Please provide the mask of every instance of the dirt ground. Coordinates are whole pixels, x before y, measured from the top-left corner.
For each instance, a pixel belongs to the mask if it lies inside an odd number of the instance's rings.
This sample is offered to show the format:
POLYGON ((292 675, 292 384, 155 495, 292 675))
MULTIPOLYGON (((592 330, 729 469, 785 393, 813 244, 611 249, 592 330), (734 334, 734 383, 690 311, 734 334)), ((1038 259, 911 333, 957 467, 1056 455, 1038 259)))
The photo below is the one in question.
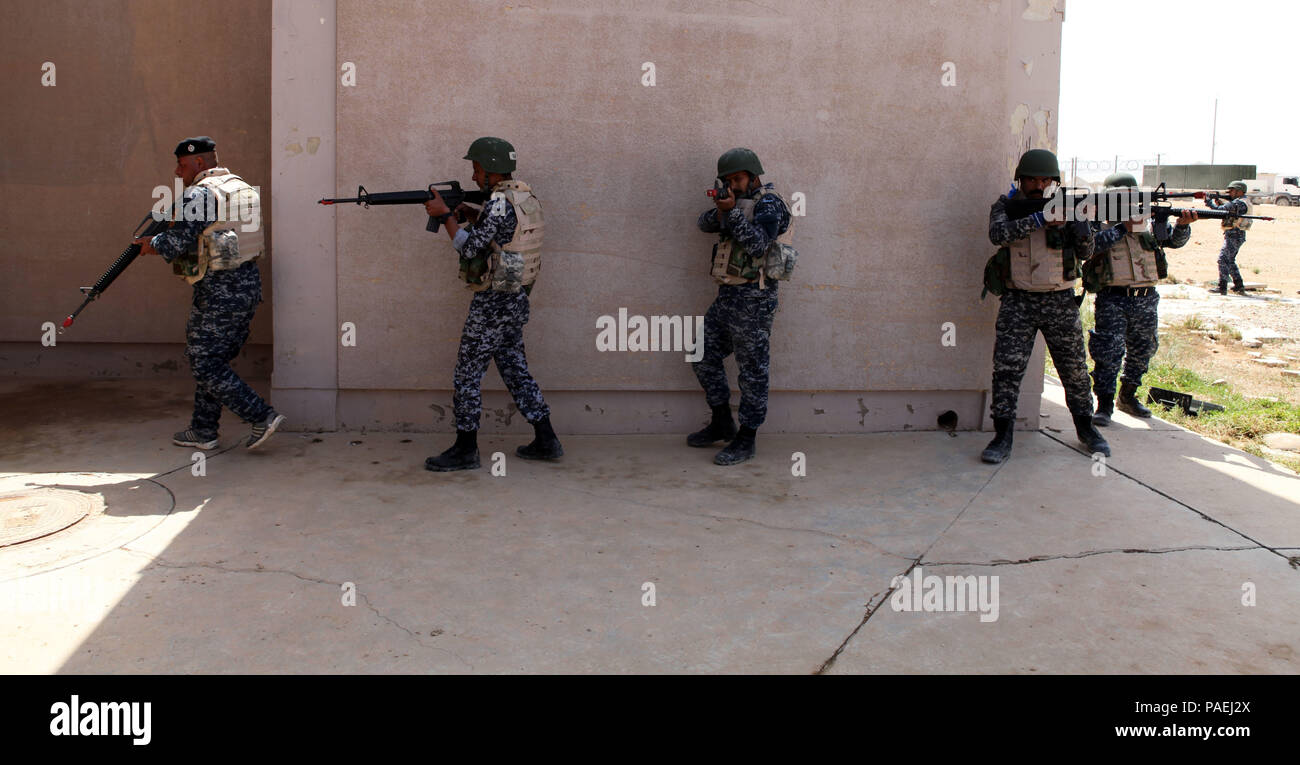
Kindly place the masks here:
MULTIPOLYGON (((1252 398, 1272 397, 1300 405, 1300 378, 1282 375, 1279 368, 1256 364, 1250 356, 1251 352, 1288 359, 1300 359, 1300 342, 1275 343, 1259 348, 1246 348, 1228 333, 1194 334, 1179 325, 1161 332, 1162 359, 1194 371, 1210 381, 1227 380, 1239 394, 1252 398)), ((1300 361, 1293 361, 1288 368, 1300 368, 1300 361)))
MULTIPOLYGON (((1255 214, 1276 217, 1275 221, 1255 221, 1236 260, 1246 283, 1259 282, 1280 291, 1280 301, 1271 293, 1252 293, 1253 297, 1211 297, 1212 309, 1204 313, 1202 332, 1215 332, 1223 322, 1214 315, 1221 311, 1240 318, 1227 323, 1240 329, 1248 326, 1272 328, 1288 339, 1282 342, 1267 343, 1261 348, 1246 348, 1228 332, 1196 335, 1189 331, 1175 300, 1161 301, 1162 321, 1171 326, 1162 332, 1162 343, 1178 357, 1169 359, 1210 379, 1228 379, 1240 393, 1252 397, 1274 396, 1300 405, 1300 379, 1282 376, 1279 369, 1253 363, 1251 352, 1289 359, 1300 357, 1300 304, 1293 302, 1300 294, 1300 207, 1256 205, 1255 214)), ((1168 250, 1170 279, 1200 286, 1217 279, 1217 257, 1222 244, 1221 229, 1217 221, 1199 221, 1193 225, 1192 239, 1182 249, 1168 250)), ((1288 368, 1300 368, 1300 363, 1292 362, 1288 368)))
MULTIPOLYGON (((1245 282, 1261 282, 1272 288, 1279 288, 1283 296, 1295 297, 1300 294, 1300 207, 1281 207, 1273 205, 1255 205, 1253 214, 1276 217, 1276 221, 1255 221, 1238 255, 1237 263, 1245 282)), ((1194 280, 1197 284, 1218 280, 1217 260, 1223 241, 1222 230, 1217 220, 1203 220, 1192 224, 1193 233, 1190 241, 1182 249, 1168 250, 1170 276, 1180 281, 1194 280)))

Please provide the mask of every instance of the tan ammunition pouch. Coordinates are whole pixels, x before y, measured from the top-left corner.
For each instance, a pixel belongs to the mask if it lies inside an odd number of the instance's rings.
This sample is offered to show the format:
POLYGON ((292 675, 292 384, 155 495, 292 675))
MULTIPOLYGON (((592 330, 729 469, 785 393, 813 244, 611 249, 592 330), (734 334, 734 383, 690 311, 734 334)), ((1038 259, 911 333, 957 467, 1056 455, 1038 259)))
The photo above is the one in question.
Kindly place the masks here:
POLYGON ((1105 254, 1109 261, 1109 279, 1104 282, 1104 286, 1154 286, 1160 278, 1153 238, 1149 234, 1142 232, 1129 232, 1105 254))
MULTIPOLYGON (((1010 288, 1033 292, 1050 292, 1073 288, 1078 269, 1073 267, 1073 256, 1069 257, 1071 278, 1066 278, 1066 264, 1067 254, 1060 245, 1049 247, 1047 228, 1040 228, 1025 237, 1010 243, 1007 247, 1010 258, 1010 288)), ((1064 232, 1055 231, 1052 238, 1058 241, 1064 232)))
MULTIPOLYGON (((1221 221, 1221 227, 1224 229, 1230 229, 1234 228, 1245 231, 1250 228, 1253 221, 1249 219, 1245 219, 1236 217, 1226 218, 1221 221)), ((1238 200, 1244 202, 1247 208, 1246 215, 1253 214, 1253 208, 1248 199, 1242 197, 1238 200)))
MULTIPOLYGON (((752 257, 731 237, 724 234, 714 248, 710 274, 717 283, 725 285, 737 285, 758 281, 761 288, 765 288, 765 252, 752 257)), ((742 212, 746 220, 752 223, 754 219, 754 209, 758 201, 768 195, 774 196, 784 204, 785 200, 773 190, 765 188, 756 198, 736 199, 736 205, 742 212)), ((793 218, 785 231, 774 240, 779 245, 792 246, 793 238, 793 218)))
POLYGON ((259 196, 257 191, 227 169, 218 167, 209 169, 197 176, 193 185, 205 187, 216 200, 216 219, 207 226, 199 236, 195 252, 176 259, 173 263, 173 272, 192 284, 202 279, 208 271, 231 270, 260 256, 265 249, 259 196))
POLYGON ((504 247, 492 241, 486 271, 475 269, 473 261, 462 258, 459 276, 473 292, 491 290, 512 293, 534 284, 540 271, 540 256, 545 226, 540 202, 527 185, 520 181, 510 180, 495 185, 489 200, 503 198, 513 207, 517 221, 514 236, 504 247))

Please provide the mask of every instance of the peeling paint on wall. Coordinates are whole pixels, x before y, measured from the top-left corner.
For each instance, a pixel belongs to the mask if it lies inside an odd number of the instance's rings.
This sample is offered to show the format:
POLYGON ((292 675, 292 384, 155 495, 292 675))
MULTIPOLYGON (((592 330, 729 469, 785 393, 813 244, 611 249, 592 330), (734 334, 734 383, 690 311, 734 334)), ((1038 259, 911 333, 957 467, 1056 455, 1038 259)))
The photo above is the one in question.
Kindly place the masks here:
POLYGON ((1033 118, 1037 131, 1037 146, 1042 147, 1049 147, 1050 143, 1048 128, 1051 115, 1050 110, 1040 110, 1035 113, 1033 118))
POLYGON ((1022 18, 1032 21, 1047 21, 1052 19, 1052 15, 1057 11, 1057 4, 1056 0, 1027 0, 1027 8, 1022 14, 1022 18))
POLYGON ((1021 154, 1031 148, 1046 148, 1054 151, 1050 138, 1050 130, 1051 110, 1039 109, 1031 115, 1028 104, 1021 103, 1015 107, 1010 117, 1010 126, 1012 141, 1012 146, 1006 160, 1008 173, 1008 177, 1013 177, 1016 164, 1021 154))

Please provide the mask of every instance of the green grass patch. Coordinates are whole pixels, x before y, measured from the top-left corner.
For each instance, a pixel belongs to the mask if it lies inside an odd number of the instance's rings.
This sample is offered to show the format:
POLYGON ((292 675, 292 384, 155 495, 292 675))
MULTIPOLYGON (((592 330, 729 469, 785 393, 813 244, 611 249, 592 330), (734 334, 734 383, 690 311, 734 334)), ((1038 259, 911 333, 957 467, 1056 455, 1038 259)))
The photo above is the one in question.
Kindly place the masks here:
POLYGON ((1195 398, 1225 406, 1225 412, 1203 412, 1196 416, 1185 415, 1181 409, 1149 405, 1161 418, 1196 432, 1222 441, 1255 455, 1276 461, 1300 472, 1300 454, 1295 458, 1268 456, 1263 451, 1262 435, 1275 432, 1300 433, 1300 406, 1289 402, 1247 397, 1235 392, 1228 384, 1215 385, 1191 370, 1158 360, 1153 360, 1138 393, 1139 400, 1145 401, 1149 387, 1154 386, 1190 394, 1195 398))

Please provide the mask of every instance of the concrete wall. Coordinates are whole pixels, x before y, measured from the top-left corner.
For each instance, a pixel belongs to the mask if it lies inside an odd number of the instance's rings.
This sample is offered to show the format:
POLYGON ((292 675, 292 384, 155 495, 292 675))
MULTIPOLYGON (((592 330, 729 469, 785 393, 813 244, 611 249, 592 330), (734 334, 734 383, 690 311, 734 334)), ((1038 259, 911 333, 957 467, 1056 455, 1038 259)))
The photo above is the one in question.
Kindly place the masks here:
MULTIPOLYGON (((58 323, 80 303, 78 287, 92 284, 129 243, 131 231, 153 204, 153 187, 172 184, 176 141, 198 133, 216 138, 220 160, 267 194, 270 189, 269 112, 270 0, 181 5, 167 0, 106 0, 89 3, 60 0, 6 0, 0 14, 0 100, 7 106, 0 115, 0 256, 0 374, 100 377, 189 374, 182 352, 191 289, 155 257, 134 263, 52 348, 41 344, 41 324, 58 323), (43 63, 54 63, 54 87, 42 86, 43 63)), ((261 260, 267 295, 238 368, 253 376, 269 374, 271 284, 269 255, 261 260)), ((264 202, 265 220, 274 220, 274 206, 264 202)))
MULTIPOLYGON (((507 137, 519 151, 518 177, 534 185, 548 212, 545 260, 526 335, 530 366, 551 403, 560 432, 682 431, 699 423, 706 411, 698 386, 681 353, 598 353, 594 343, 602 314, 691 315, 704 313, 716 291, 706 273, 711 238, 693 228, 719 153, 737 144, 754 148, 782 192, 807 196, 807 216, 797 220, 798 273, 782 290, 772 341, 772 403, 768 429, 827 431, 933 428, 939 412, 952 408, 966 429, 986 420, 995 300, 978 300, 981 269, 991 249, 986 236, 987 207, 1006 186, 1020 151, 1055 144, 1061 12, 1042 2, 792 2, 769 6, 735 2, 655 4, 569 0, 536 4, 338 0, 334 77, 337 140, 319 143, 337 158, 335 185, 308 195, 419 188, 434 180, 470 179, 464 149, 479 134, 507 137), (940 344, 946 321, 957 329, 954 348, 940 344), (955 87, 941 85, 945 61, 955 64, 955 87), (655 64, 656 85, 643 86, 644 62, 655 64), (355 87, 341 80, 346 63, 355 66, 355 87)), ((315 242, 331 223, 336 234, 302 259, 337 250, 337 292, 316 294, 321 307, 336 299, 334 324, 355 323, 357 346, 337 348, 336 425, 451 430, 450 380, 469 295, 455 280, 455 256, 445 236, 426 233, 420 208, 301 208, 290 218, 281 206, 276 242, 303 237, 315 242)), ((306 9, 281 1, 277 6, 276 54, 319 60, 320 51, 289 44, 291 26, 303 30, 328 3, 306 9)), ((276 77, 275 89, 319 93, 276 119, 321 135, 322 82, 286 78, 276 77)), ((485 430, 526 431, 494 370, 485 379, 485 430)), ((1040 379, 1028 375, 1021 415, 1036 426, 1040 379)), ((286 410, 304 389, 281 381, 277 353, 276 405, 286 410)), ((277 132, 276 177, 312 161, 280 150, 277 132)), ((317 423, 330 420, 319 399, 300 413, 317 423)))
MULTIPOLYGON (((753 147, 786 197, 804 194, 807 214, 795 223, 801 261, 794 282, 783 285, 773 338, 771 429, 823 432, 934 427, 939 412, 954 409, 964 429, 986 421, 995 300, 978 301, 988 207, 1024 148, 1055 145, 1061 12, 1048 1, 893 3, 880 2, 645 3, 569 0, 520 6, 499 2, 254 1, 190 7, 150 1, 81 4, 26 0, 5 4, 0 91, 13 108, 0 117, 4 281, 0 279, 0 373, 97 375, 186 374, 179 354, 189 291, 157 261, 134 265, 53 349, 40 346, 40 323, 60 320, 125 244, 126 232, 152 203, 151 188, 170 179, 174 141, 195 132, 216 136, 223 160, 262 188, 278 270, 263 269, 278 309, 260 311, 249 348, 261 368, 275 327, 274 401, 300 427, 383 427, 449 431, 452 368, 469 295, 455 280, 455 257, 445 237, 429 235, 419 208, 321 208, 313 201, 329 193, 420 187, 431 181, 470 177, 463 150, 479 134, 506 136, 520 151, 519 177, 538 189, 549 218, 545 262, 526 335, 531 365, 554 409, 560 432, 683 431, 703 419, 703 396, 681 353, 599 353, 595 346, 597 317, 619 313, 693 316, 705 312, 716 290, 706 275, 710 238, 693 229, 719 153, 735 144, 753 147), (339 347, 342 322, 356 324, 357 346, 339 347), (57 86, 40 86, 43 61, 57 64, 57 86), (355 65, 355 87, 339 81, 344 62, 355 65), (955 327, 956 346, 940 344, 948 321, 955 327), (643 85, 646 61, 655 64, 655 85, 643 85), (956 86, 942 85, 948 61, 956 86)), ((485 380, 485 429, 526 431, 493 369, 485 380)), ((1021 414, 1034 426, 1040 381, 1030 373, 1021 414)))

